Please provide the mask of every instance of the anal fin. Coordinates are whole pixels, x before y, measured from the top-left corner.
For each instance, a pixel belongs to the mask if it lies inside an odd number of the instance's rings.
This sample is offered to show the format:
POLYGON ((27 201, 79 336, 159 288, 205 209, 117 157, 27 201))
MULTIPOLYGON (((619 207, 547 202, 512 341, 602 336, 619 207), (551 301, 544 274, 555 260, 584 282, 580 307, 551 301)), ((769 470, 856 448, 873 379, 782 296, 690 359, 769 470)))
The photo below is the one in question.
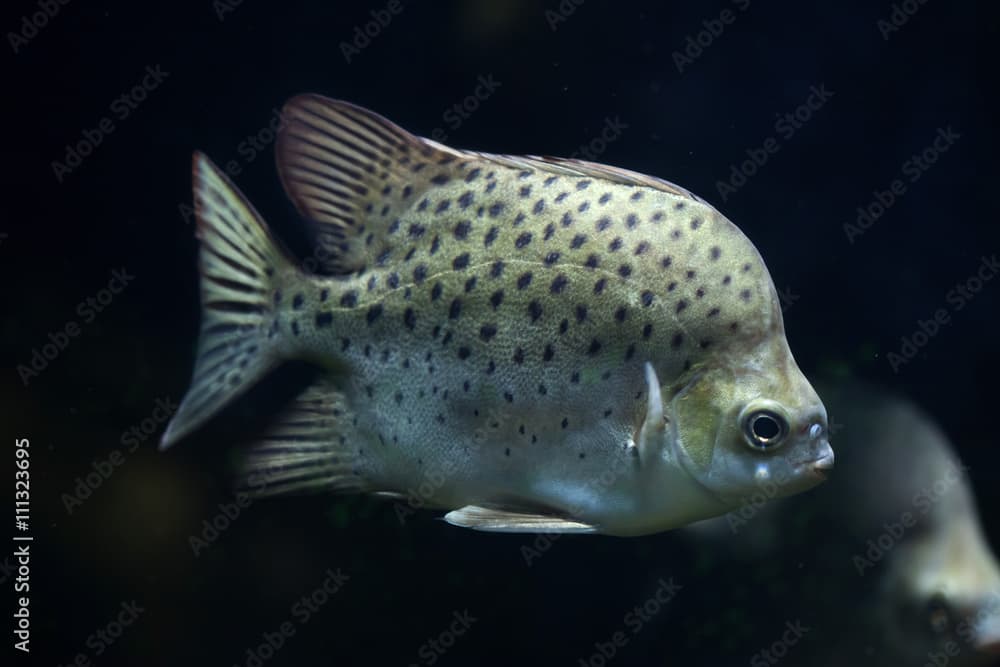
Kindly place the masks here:
POLYGON ((359 493, 367 490, 367 484, 362 474, 356 446, 347 430, 351 423, 350 410, 341 391, 328 378, 320 378, 303 390, 269 425, 263 436, 242 453, 237 469, 236 488, 254 497, 315 493, 359 493))
POLYGON ((445 514, 444 520, 453 525, 483 531, 519 533, 596 533, 598 528, 589 524, 567 520, 553 515, 536 514, 503 509, 469 505, 445 514))

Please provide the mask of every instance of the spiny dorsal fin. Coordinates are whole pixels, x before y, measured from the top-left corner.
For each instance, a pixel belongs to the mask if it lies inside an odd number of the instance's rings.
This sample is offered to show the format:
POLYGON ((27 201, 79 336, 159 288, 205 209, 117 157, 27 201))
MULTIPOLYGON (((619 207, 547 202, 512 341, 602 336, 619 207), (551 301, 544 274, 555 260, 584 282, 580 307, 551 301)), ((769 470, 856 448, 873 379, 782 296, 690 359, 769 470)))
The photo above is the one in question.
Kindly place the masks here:
POLYGON ((348 273, 374 263, 387 248, 388 228, 428 187, 449 180, 456 171, 456 163, 468 160, 468 156, 439 144, 418 138, 373 112, 346 102, 315 95, 300 95, 287 102, 282 111, 283 126, 279 133, 276 149, 279 174, 286 192, 301 214, 316 225, 316 241, 322 250, 321 265, 325 272, 337 274, 348 273))
POLYGON ((547 156, 526 156, 496 155, 485 153, 470 153, 470 156, 475 155, 496 163, 519 169, 539 170, 555 174, 598 178, 621 184, 650 187, 708 205, 704 200, 682 187, 663 179, 618 167, 576 159, 547 156))

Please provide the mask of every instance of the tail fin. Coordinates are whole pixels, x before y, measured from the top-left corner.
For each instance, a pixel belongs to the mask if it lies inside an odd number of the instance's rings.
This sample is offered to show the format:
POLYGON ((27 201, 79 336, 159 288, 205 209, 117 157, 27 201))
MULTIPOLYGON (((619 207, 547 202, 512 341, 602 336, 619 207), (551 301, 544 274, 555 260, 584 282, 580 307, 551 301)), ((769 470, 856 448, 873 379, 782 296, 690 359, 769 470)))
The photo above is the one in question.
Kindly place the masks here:
POLYGON ((291 261, 283 254, 254 208, 208 158, 196 152, 193 158, 193 184, 198 237, 201 242, 200 260, 202 319, 193 379, 186 395, 161 440, 160 449, 166 449, 198 427, 227 404, 247 390, 280 361, 272 342, 277 332, 277 323, 273 314, 276 284, 280 277, 293 269, 291 261))

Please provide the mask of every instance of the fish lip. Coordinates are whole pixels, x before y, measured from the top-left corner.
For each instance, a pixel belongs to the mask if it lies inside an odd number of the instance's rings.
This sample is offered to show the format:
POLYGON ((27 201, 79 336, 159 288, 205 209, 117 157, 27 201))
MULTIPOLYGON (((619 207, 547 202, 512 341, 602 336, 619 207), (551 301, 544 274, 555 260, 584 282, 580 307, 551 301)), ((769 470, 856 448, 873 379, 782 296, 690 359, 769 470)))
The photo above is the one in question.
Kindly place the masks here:
POLYGON ((828 442, 824 442, 819 456, 801 462, 799 466, 806 469, 811 475, 819 481, 825 481, 827 478, 827 473, 834 468, 835 460, 835 454, 828 442))

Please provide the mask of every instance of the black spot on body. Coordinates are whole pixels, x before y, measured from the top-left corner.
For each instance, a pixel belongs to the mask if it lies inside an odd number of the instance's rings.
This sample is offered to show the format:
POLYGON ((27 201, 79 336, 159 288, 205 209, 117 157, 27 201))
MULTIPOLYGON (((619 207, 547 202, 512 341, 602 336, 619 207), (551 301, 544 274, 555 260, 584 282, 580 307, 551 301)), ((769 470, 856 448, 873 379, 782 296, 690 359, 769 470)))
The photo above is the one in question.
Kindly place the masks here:
POLYGON ((599 204, 603 205, 608 203, 611 199, 612 197, 611 193, 604 193, 598 200, 599 204))
POLYGON ((323 288, 320 292, 320 302, 325 302, 328 300, 329 294, 329 289, 323 288))
POLYGON ((619 266, 619 273, 621 277, 626 278, 630 276, 632 271, 631 266, 627 264, 623 264, 619 266))
POLYGON ((457 351, 457 355, 460 360, 465 360, 470 356, 471 352, 468 347, 460 346, 457 351))
POLYGON ((586 241, 587 237, 583 234, 576 234, 573 238, 570 244, 571 249, 577 249, 581 247, 586 241))
POLYGON ((573 219, 570 213, 566 211, 563 215, 561 219, 561 224, 564 228, 573 224, 573 219))
POLYGON ((652 333, 653 327, 652 323, 648 323, 644 325, 642 332, 642 337, 645 339, 649 339, 652 333))
POLYGON ((614 315, 615 319, 619 322, 624 322, 627 316, 627 310, 625 306, 619 306, 615 311, 614 315))
POLYGON ((583 180, 576 183, 576 190, 583 190, 589 187, 592 181, 589 180, 583 180))
POLYGON ((533 323, 537 321, 542 315, 543 311, 541 304, 536 300, 532 300, 528 306, 528 311, 530 316, 533 323))
POLYGON ((596 224, 596 230, 600 232, 605 230, 609 228, 612 223, 610 217, 604 216, 599 219, 596 224))
POLYGON ((619 237, 614 238, 609 244, 609 251, 614 252, 620 249, 623 243, 622 239, 619 237))
POLYGON ((524 353, 523 349, 519 347, 514 351, 513 358, 514 363, 519 365, 523 364, 524 360, 524 353))
POLYGON ((498 236, 499 232, 498 227, 494 226, 489 229, 487 233, 484 237, 484 247, 490 247, 496 240, 498 236))
POLYGON ((453 233, 454 237, 459 240, 465 240, 467 237, 471 227, 471 223, 468 221, 460 221, 454 226, 453 233))
POLYGON ((490 274, 490 278, 498 278, 502 275, 505 264, 502 260, 496 260, 491 267, 490 274))
POLYGON ((304 300, 304 295, 300 293, 295 295, 293 299, 292 306, 294 310, 299 310, 303 306, 304 300))
POLYGON ((559 273, 553 280, 550 286, 550 292, 554 294, 559 294, 563 292, 568 283, 568 280, 565 275, 559 273))
POLYGON ((333 318, 332 313, 328 312, 324 312, 322 313, 317 313, 315 317, 315 323, 317 328, 322 328, 326 327, 331 326, 333 318))
POLYGON ((679 313, 686 309, 688 302, 684 299, 682 299, 677 302, 675 309, 675 313, 679 313))
POLYGON ((496 202, 489 207, 489 215, 491 218, 495 218, 502 214, 504 210, 505 206, 502 202, 496 202))
POLYGON ((491 324, 486 324, 481 327, 480 331, 480 335, 483 340, 488 341, 492 339, 497 333, 497 327, 491 324))
POLYGON ((432 257, 440 248, 440 239, 438 235, 435 235, 430 248, 429 253, 432 257))
POLYGON ((465 176, 465 182, 470 183, 477 179, 481 172, 481 168, 474 168, 465 176))
POLYGON ((683 333, 676 333, 671 340, 671 348, 676 350, 680 348, 683 343, 683 333))
POLYGON ((524 198, 530 197, 531 193, 531 185, 526 185, 521 187, 519 191, 519 197, 524 198))
POLYGON ((370 306, 366 314, 366 320, 368 325, 372 325, 379 319, 383 312, 383 308, 381 304, 375 304, 370 306))
POLYGON ((587 306, 583 304, 578 304, 575 311, 577 323, 581 323, 587 319, 588 311, 587 306))
POLYGON ((501 304, 503 302, 504 294, 503 290, 497 290, 492 294, 490 298, 490 303, 495 311, 501 304))
POLYGON ((596 339, 592 339, 587 351, 588 356, 596 356, 600 351, 602 347, 602 343, 596 339))
POLYGON ((458 270, 464 269, 468 266, 470 258, 470 253, 464 253, 454 258, 453 263, 453 269, 458 270))
POLYGON ((537 215, 542 213, 545 207, 545 203, 544 199, 539 199, 535 204, 532 209, 533 213, 537 215))
POLYGON ((413 277, 414 281, 418 284, 422 284, 422 283, 426 277, 427 271, 426 265, 420 264, 414 269, 413 273, 413 277))
POLYGON ((533 277, 531 272, 524 272, 518 277, 517 282, 517 288, 520 290, 526 289, 532 281, 532 277, 533 277))
POLYGON ((694 230, 698 229, 701 225, 702 224, 702 220, 700 218, 696 217, 690 221, 690 227, 693 231, 694 230))
POLYGON ((416 321, 416 316, 414 310, 411 308, 407 308, 404 312, 403 320, 406 327, 411 330, 415 329, 416 321))
POLYGON ((749 289, 745 289, 740 292, 740 297, 743 301, 748 302, 749 302, 751 297, 751 293, 749 289))
POLYGON ((422 225, 415 223, 410 225, 408 232, 410 237, 414 239, 420 238, 426 232, 426 228, 422 225))
POLYGON ((601 294, 604 290, 606 286, 606 278, 600 278, 595 282, 593 290, 595 294, 601 294))
POLYGON ((546 344, 543 355, 543 361, 548 362, 552 360, 554 356, 554 350, 551 344, 546 344))
POLYGON ((648 290, 646 290, 641 293, 641 299, 643 307, 649 307, 653 304, 654 298, 654 293, 648 290))
POLYGON ((435 213, 439 214, 444 212, 448 210, 450 206, 450 200, 445 199, 441 201, 435 209, 435 213))
POLYGON ((434 301, 438 300, 441 296, 443 291, 442 283, 438 282, 433 287, 431 291, 431 300, 434 301))
POLYGON ((592 269, 595 269, 599 267, 600 261, 598 255, 594 254, 590 254, 585 262, 585 266, 592 269))
POLYGON ((714 261, 719 259, 721 255, 721 249, 717 246, 713 246, 710 250, 710 258, 714 261))
POLYGON ((554 264, 558 261, 560 257, 560 253, 554 251, 549 253, 548 253, 544 259, 544 263, 548 265, 554 264))
POLYGON ((532 239, 532 232, 524 232, 518 236, 515 241, 515 248, 522 249, 528 245, 529 245, 532 239))
POLYGON ((575 371, 571 374, 570 381, 570 382, 574 384, 578 384, 580 381, 580 375, 579 371, 575 371))
POLYGON ((450 305, 449 312, 449 319, 456 319, 460 316, 462 307, 462 301, 458 298, 454 298, 450 305))
POLYGON ((543 240, 547 240, 551 239, 554 234, 556 227, 554 223, 550 223, 545 227, 543 240))
POLYGON ((300 328, 298 323, 295 319, 291 323, 291 329, 294 336, 298 336, 300 332, 300 328))
POLYGON ((473 202, 474 196, 472 191, 466 191, 456 200, 461 209, 465 209, 469 207, 473 202))

